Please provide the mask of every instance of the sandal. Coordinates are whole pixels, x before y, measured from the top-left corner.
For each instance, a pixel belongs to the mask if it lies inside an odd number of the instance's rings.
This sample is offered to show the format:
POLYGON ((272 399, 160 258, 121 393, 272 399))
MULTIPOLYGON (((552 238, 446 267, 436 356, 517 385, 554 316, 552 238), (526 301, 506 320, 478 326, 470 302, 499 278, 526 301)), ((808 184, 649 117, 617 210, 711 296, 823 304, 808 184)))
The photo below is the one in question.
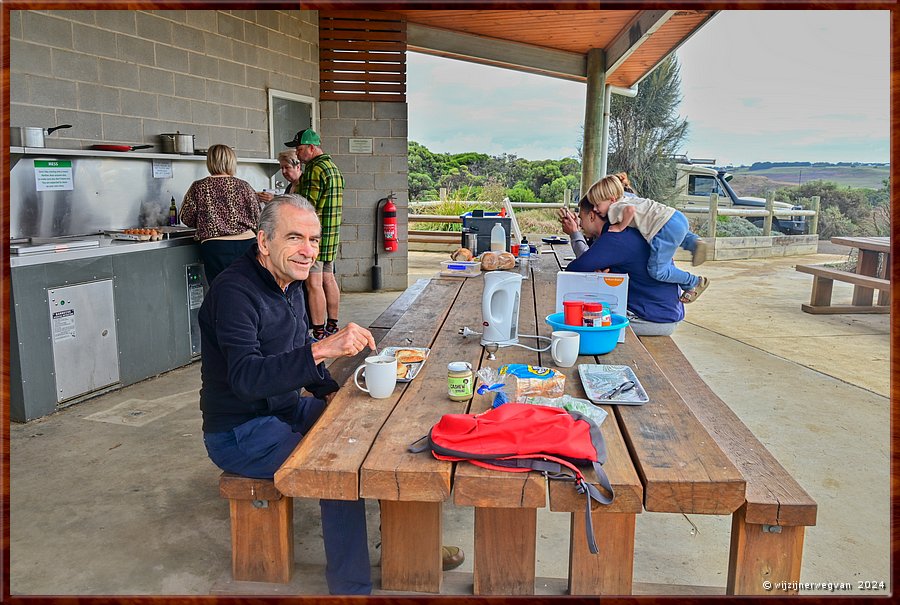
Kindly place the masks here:
POLYGON ((695 301, 708 286, 710 281, 708 278, 701 276, 698 285, 693 289, 684 291, 681 295, 679 299, 684 305, 695 301))

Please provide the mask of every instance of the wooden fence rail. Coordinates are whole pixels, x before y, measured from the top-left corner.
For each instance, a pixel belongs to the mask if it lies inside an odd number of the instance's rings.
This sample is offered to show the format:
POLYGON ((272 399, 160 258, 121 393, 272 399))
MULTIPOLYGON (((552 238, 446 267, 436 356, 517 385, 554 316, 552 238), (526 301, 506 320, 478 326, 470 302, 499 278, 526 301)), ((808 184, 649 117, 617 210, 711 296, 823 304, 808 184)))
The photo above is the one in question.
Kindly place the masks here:
MULTIPOLYGON (((718 216, 764 217, 763 236, 771 235, 773 217, 810 216, 808 234, 817 234, 818 227, 820 196, 813 196, 809 201, 810 209, 797 210, 776 208, 774 204, 774 195, 770 192, 766 200, 766 207, 757 209, 726 207, 718 207, 718 194, 711 194, 708 207, 682 207, 678 209, 687 214, 708 214, 710 227, 707 237, 716 238, 716 228, 718 216)), ((462 223, 460 216, 424 214, 414 214, 410 213, 407 220, 411 223, 462 223)), ((569 206, 569 199, 562 203, 532 203, 518 202, 508 203, 512 208, 527 209, 555 209, 569 206)), ((435 241, 431 240, 414 239, 414 233, 416 238, 424 237, 420 234, 426 233, 430 236, 440 233, 451 233, 458 238, 458 232, 427 231, 410 231, 410 241, 435 241)), ((409 202, 409 209, 425 208, 442 204, 443 201, 409 202)), ((455 202, 464 205, 474 205, 485 204, 485 202, 465 200, 455 202)))

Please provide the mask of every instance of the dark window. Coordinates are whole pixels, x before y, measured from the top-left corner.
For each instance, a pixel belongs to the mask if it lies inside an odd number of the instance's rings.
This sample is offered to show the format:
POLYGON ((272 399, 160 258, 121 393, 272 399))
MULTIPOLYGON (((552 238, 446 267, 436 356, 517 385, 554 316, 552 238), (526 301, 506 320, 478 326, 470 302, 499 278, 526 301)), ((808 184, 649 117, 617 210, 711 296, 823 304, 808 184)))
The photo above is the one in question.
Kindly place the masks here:
POLYGON ((723 194, 715 177, 707 176, 693 175, 689 177, 689 184, 688 195, 700 195, 707 196, 712 193, 723 194))

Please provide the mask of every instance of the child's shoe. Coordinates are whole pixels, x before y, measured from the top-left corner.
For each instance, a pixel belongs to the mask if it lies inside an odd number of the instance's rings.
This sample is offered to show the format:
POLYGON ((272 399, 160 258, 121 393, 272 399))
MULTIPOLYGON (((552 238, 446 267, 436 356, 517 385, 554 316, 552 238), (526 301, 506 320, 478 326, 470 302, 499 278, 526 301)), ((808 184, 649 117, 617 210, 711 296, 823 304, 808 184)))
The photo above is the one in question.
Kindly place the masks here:
POLYGON ((700 281, 694 289, 683 291, 679 299, 684 305, 695 301, 708 286, 711 281, 705 277, 700 277, 700 281))

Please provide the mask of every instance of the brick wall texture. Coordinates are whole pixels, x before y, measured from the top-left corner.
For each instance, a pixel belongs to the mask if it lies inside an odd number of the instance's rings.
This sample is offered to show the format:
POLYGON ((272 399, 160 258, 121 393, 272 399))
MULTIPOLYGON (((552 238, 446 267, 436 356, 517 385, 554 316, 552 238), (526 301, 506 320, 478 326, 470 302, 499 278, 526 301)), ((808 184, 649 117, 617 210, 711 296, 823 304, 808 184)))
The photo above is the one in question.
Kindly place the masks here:
MULTIPOLYGON (((221 142, 233 147, 240 158, 268 157, 268 88, 318 98, 318 12, 302 10, 172 10, 150 11, 108 10, 30 10, 10 12, 10 126, 48 126, 71 124, 74 128, 55 131, 47 140, 48 148, 81 149, 96 143, 159 144, 158 134, 177 132, 194 134, 197 149, 221 142)), ((393 191, 397 203, 401 246, 399 252, 379 255, 385 289, 405 289, 407 276, 406 213, 408 196, 407 173, 407 107, 406 103, 332 102, 318 104, 323 148, 334 157, 346 177, 341 251, 336 265, 342 290, 367 291, 371 286, 371 268, 374 263, 375 203, 393 191), (372 138, 372 154, 350 154, 350 138, 372 138)))

